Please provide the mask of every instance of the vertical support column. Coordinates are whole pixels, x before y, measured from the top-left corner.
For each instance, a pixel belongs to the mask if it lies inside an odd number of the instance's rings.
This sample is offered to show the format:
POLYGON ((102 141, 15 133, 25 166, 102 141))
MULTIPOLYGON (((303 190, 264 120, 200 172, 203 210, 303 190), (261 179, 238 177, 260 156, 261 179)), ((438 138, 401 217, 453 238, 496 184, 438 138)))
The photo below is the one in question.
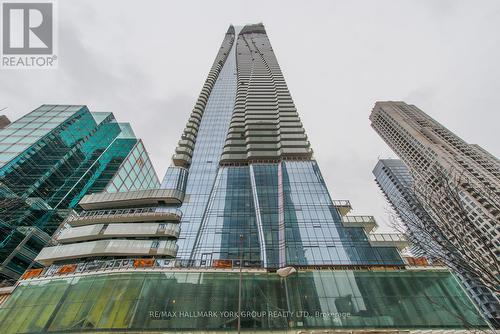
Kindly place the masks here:
POLYGON ((252 164, 249 164, 250 179, 251 181, 252 195, 254 203, 256 222, 258 231, 258 235, 260 247, 260 256, 265 268, 267 268, 267 261, 266 244, 265 240, 260 211, 259 198, 258 200, 257 188, 255 178, 254 169, 252 164))
POLYGON ((284 201, 283 181, 282 172, 282 166, 283 162, 282 161, 278 163, 278 235, 279 257, 279 267, 281 268, 286 265, 286 258, 285 237, 285 224, 284 201))

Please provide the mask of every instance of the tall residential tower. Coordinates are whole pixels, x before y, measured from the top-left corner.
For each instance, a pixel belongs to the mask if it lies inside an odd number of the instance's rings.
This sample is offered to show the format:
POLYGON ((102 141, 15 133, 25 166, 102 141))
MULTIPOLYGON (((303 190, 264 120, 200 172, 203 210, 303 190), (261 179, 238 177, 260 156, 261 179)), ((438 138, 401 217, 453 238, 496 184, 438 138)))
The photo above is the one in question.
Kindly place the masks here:
POLYGON ((157 190, 93 194, 82 198, 83 212, 68 219, 68 229, 61 231, 58 245, 45 248, 37 259, 46 265, 45 270, 27 272, 18 287, 0 310, 0 325, 6 333, 43 331, 52 332, 89 330, 102 332, 130 330, 135 332, 174 331, 206 332, 277 331, 345 328, 356 333, 375 328, 393 333, 424 329, 458 329, 483 327, 484 323, 454 276, 447 269, 409 268, 399 252, 407 243, 398 235, 371 233, 377 224, 372 216, 349 216, 350 202, 332 200, 310 146, 263 25, 256 24, 228 30, 179 142, 161 187, 157 190))
MULTIPOLYGON (((417 193, 425 193, 431 191, 439 193, 436 170, 446 175, 451 187, 457 190, 466 213, 473 225, 474 233, 466 230, 461 239, 457 241, 451 234, 449 240, 459 243, 467 242, 470 249, 478 249, 482 255, 481 264, 488 267, 492 273, 499 276, 500 242, 500 164, 498 159, 477 145, 469 144, 415 106, 400 102, 377 102, 370 116, 372 126, 407 166, 413 178, 417 193)), ((471 294, 491 321, 500 327, 500 305, 497 294, 491 293, 483 284, 467 276, 467 272, 457 269, 471 294)), ((463 214, 455 204, 451 196, 441 196, 440 213, 428 212, 432 215, 445 214, 452 217, 463 214)), ((450 221, 460 222, 453 217, 450 221)), ((458 231, 464 226, 456 226, 458 231)))

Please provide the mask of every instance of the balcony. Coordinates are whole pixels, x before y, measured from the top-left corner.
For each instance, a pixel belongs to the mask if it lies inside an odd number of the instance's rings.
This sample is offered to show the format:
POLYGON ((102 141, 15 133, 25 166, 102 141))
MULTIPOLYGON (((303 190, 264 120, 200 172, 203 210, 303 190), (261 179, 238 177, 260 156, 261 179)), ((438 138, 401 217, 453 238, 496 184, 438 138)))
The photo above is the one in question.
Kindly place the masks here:
POLYGON ((156 207, 144 208, 111 209, 106 210, 86 211, 79 214, 72 215, 67 218, 66 223, 74 227, 100 223, 119 223, 157 221, 164 221, 162 220, 180 222, 183 213, 178 209, 174 208, 156 207))
POLYGON ((87 195, 83 197, 79 204, 84 210, 94 210, 110 208, 118 208, 165 204, 181 204, 184 198, 184 193, 175 189, 148 189, 144 190, 141 190, 125 192, 109 193, 104 192, 87 195))
POLYGON ((173 223, 163 224, 165 223, 145 222, 141 222, 139 223, 117 223, 108 225, 106 224, 101 224, 87 225, 64 229, 59 235, 57 239, 60 243, 65 244, 77 242, 104 239, 129 237, 140 238, 178 238, 180 232, 180 228, 179 224, 173 223))
POLYGON ((50 265, 56 261, 60 261, 73 259, 94 258, 122 256, 131 256, 135 257, 152 256, 162 256, 175 257, 177 253, 177 246, 175 240, 138 240, 115 239, 111 240, 102 240, 92 241, 70 244, 60 245, 44 248, 38 255, 35 260, 45 266, 50 265))
POLYGON ((409 244, 405 237, 401 234, 389 233, 375 233, 371 234, 368 234, 369 244, 374 247, 395 247, 402 250, 409 246, 409 244))
POLYGON ((333 204, 338 210, 341 216, 346 216, 352 209, 352 207, 349 200, 333 200, 333 204))
POLYGON ((367 232, 365 233, 370 233, 374 228, 378 226, 374 217, 372 216, 343 216, 342 219, 342 225, 345 227, 358 227, 362 228, 367 232))
POLYGON ((192 159, 191 156, 184 154, 175 154, 172 156, 172 160, 175 166, 178 166, 188 168, 186 167, 190 165, 192 159))

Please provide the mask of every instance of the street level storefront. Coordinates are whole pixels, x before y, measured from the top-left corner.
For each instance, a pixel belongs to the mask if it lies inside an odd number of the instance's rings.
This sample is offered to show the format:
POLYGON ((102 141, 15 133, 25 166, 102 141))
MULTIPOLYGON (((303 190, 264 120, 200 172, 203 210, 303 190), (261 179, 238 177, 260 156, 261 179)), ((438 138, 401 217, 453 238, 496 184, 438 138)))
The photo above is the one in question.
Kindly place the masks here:
POLYGON ((185 271, 99 273, 28 279, 21 282, 12 295, 0 308, 0 327, 3 333, 68 332, 123 330, 139 331, 179 330, 200 331, 208 330, 234 332, 237 328, 237 320, 240 315, 242 331, 290 331, 319 329, 364 328, 387 329, 454 329, 481 328, 486 326, 453 275, 446 271, 433 270, 355 271, 335 271, 331 270, 301 271, 286 278, 281 278, 275 273, 260 271, 244 271, 242 275, 242 293, 240 314, 238 305, 239 272, 222 270, 209 272, 185 271))

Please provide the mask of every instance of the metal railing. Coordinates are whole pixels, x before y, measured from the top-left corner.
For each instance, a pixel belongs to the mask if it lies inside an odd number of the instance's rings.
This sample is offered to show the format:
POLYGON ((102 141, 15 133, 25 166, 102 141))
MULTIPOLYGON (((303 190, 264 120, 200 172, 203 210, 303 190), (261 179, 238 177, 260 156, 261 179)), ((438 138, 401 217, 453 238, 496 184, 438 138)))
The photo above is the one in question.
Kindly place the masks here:
POLYGON ((180 221, 182 217, 182 211, 176 208, 154 207, 148 207, 144 208, 111 209, 88 211, 84 211, 79 214, 75 214, 68 217, 66 223, 71 224, 77 222, 95 221, 118 220, 122 219, 125 220, 132 218, 151 217, 151 216, 160 218, 169 217, 173 217, 175 220, 180 221))
POLYGON ((85 195, 79 202, 79 206, 85 210, 100 209, 123 207, 128 207, 136 205, 141 205, 148 204, 154 205, 160 203, 164 203, 181 204, 184 197, 184 192, 176 189, 145 189, 141 190, 122 192, 108 193, 104 192, 85 195))
POLYGON ((390 233, 371 233, 367 235, 370 244, 375 247, 395 247, 401 250, 408 248, 409 244, 406 238, 402 234, 390 233))
POLYGON ((368 235, 370 241, 379 242, 407 242, 406 238, 402 234, 390 233, 374 233, 368 235))
MULTIPOLYGON (((57 276, 95 272, 108 271, 150 270, 152 271, 159 270, 169 270, 183 269, 197 271, 197 270, 222 269, 231 269, 238 270, 240 267, 240 260, 229 259, 227 260, 187 260, 165 259, 143 258, 126 258, 128 259, 106 260, 98 260, 59 265, 55 264, 44 268, 41 272, 31 276, 28 270, 22 279, 35 278, 45 278, 57 276)), ((263 269, 263 261, 258 261, 242 260, 241 267, 248 269, 263 269)))
POLYGON ((342 217, 348 214, 352 209, 352 208, 351 204, 349 200, 332 200, 333 204, 337 209, 342 217))
POLYGON ((372 224, 376 224, 376 222, 374 216, 345 216, 343 217, 342 218, 343 222, 348 223, 357 223, 372 224))
POLYGON ((369 215, 361 216, 352 216, 346 215, 341 217, 342 218, 342 222, 345 227, 360 227, 364 228, 369 234, 377 225, 376 221, 374 217, 375 216, 367 216, 369 215))
POLYGON ((156 226, 155 230, 148 228, 145 230, 141 227, 148 223, 141 222, 137 224, 129 223, 126 229, 118 228, 110 230, 113 226, 108 226, 104 227, 100 225, 90 230, 85 228, 87 226, 79 226, 71 227, 61 231, 56 240, 60 243, 65 244, 77 242, 107 239, 125 237, 146 237, 150 238, 159 237, 171 237, 178 238, 181 230, 179 223, 157 223, 155 222, 149 223, 149 226, 156 226))
POLYGON ((333 200, 333 205, 337 207, 351 207, 351 204, 349 200, 333 200))

